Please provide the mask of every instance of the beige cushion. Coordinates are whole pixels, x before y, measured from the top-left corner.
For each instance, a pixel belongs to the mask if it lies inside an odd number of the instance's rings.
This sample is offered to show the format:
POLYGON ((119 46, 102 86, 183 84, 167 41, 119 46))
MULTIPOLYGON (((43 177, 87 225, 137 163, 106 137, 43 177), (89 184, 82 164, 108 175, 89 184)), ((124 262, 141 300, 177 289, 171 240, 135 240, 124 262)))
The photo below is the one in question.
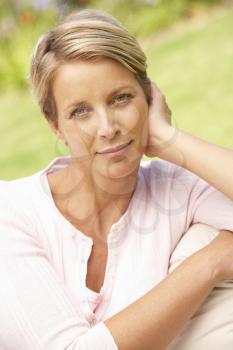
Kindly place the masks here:
MULTIPOLYGON (((189 322, 183 331, 169 346, 166 350, 233 350, 233 281, 225 281, 216 286, 203 305, 189 322)), ((173 271, 182 261, 199 249, 210 243, 210 241, 216 237, 219 231, 209 226, 201 224, 195 224, 189 228, 176 247, 171 257, 170 262, 169 272, 173 271)))

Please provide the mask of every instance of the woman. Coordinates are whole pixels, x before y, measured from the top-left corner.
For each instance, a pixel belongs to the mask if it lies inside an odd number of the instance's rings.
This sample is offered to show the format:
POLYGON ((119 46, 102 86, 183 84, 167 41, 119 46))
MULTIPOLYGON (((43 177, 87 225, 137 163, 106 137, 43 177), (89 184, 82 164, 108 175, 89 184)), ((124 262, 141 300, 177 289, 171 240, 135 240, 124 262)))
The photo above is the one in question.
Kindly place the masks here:
POLYGON ((49 349, 118 349, 125 350, 164 349, 179 333, 218 282, 233 278, 233 238, 231 234, 233 230, 233 182, 230 175, 218 169, 232 168, 232 152, 195 138, 172 126, 170 122, 169 110, 159 89, 149 81, 146 72, 146 58, 135 40, 112 16, 93 10, 86 10, 73 15, 39 39, 32 61, 31 80, 36 98, 53 132, 68 146, 70 157, 55 158, 46 168, 31 176, 13 181, 1 183, 0 237, 1 321, 0 343, 6 350, 49 349), (209 245, 191 256, 166 278, 170 254, 183 234, 193 224, 199 222, 210 225, 222 231, 209 245), (143 154, 153 157, 158 155, 163 159, 139 164, 143 154))

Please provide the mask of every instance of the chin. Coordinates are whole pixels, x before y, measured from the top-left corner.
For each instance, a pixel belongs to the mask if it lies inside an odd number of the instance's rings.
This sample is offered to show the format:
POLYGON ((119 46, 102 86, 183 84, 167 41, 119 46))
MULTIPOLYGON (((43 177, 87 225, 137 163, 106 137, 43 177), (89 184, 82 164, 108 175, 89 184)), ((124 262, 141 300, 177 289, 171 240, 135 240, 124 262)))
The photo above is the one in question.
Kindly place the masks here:
POLYGON ((123 179, 130 176, 131 175, 135 175, 135 171, 137 173, 140 162, 140 158, 135 159, 131 159, 125 158, 126 159, 121 159, 112 161, 110 162, 102 169, 104 173, 103 175, 108 178, 111 179, 123 179))
POLYGON ((134 174, 136 166, 130 162, 125 162, 124 160, 124 163, 122 162, 117 163, 117 162, 110 164, 108 170, 107 176, 112 179, 123 179, 133 174, 134 174))

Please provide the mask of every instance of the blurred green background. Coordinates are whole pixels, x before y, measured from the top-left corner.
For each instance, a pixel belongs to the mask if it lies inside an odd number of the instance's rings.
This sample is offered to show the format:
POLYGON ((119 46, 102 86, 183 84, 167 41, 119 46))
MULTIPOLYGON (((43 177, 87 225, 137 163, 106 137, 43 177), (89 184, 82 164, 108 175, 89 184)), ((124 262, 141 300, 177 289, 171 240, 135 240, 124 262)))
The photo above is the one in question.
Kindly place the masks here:
POLYGON ((29 90, 27 80, 31 51, 38 36, 53 25, 70 10, 88 7, 103 9, 109 11, 125 24, 131 32, 137 36, 148 57, 148 68, 150 77, 155 80, 165 94, 173 113, 173 123, 178 127, 211 142, 227 147, 233 148, 233 100, 232 96, 233 86, 233 1, 195 0, 99 0, 94 1, 80 0, 67 1, 39 0, 8 0, 0 2, 0 162, 0 179, 11 179, 29 175, 43 168, 55 157, 65 154, 66 150, 50 131, 29 90))

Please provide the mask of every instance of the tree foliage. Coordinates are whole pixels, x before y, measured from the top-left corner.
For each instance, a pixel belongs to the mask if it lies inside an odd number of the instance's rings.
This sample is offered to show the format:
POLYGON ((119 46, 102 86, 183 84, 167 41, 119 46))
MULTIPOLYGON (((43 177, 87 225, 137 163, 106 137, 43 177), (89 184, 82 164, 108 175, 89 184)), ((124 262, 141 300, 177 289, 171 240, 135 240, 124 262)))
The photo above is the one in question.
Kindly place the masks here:
POLYGON ((29 0, 2 0, 0 3, 0 91, 9 88, 24 88, 27 84, 28 67, 30 59, 30 55, 34 44, 39 35, 50 27, 69 11, 75 9, 81 9, 87 7, 102 9, 111 13, 127 26, 130 32, 136 35, 147 35, 168 27, 175 21, 184 16, 191 16, 193 9, 203 9, 203 7, 210 6, 217 2, 222 2, 219 0, 110 0, 29 0))

